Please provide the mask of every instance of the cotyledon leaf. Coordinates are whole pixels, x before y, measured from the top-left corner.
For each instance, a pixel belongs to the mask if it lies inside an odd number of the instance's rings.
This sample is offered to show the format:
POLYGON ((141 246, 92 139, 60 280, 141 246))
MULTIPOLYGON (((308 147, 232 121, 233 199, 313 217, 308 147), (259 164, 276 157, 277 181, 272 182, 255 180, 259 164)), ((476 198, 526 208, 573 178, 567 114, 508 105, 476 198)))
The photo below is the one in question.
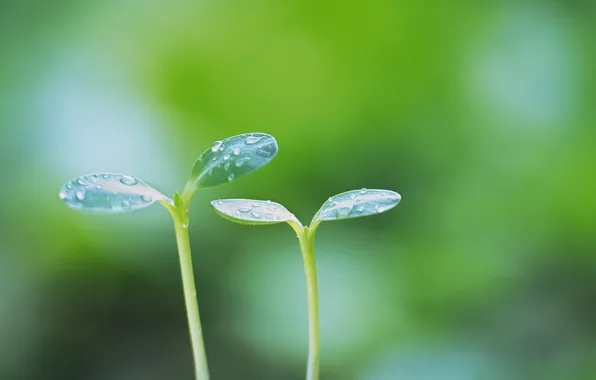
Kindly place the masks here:
POLYGON ((273 136, 263 133, 252 133, 234 136, 221 141, 217 141, 195 161, 187 186, 190 186, 192 191, 197 188, 214 186, 228 182, 258 169, 265 165, 272 160, 277 153, 278 147, 276 140, 273 136))
POLYGON ((170 199, 138 178, 126 175, 109 173, 104 173, 100 174, 92 174, 79 177, 69 182, 63 186, 59 194, 60 198, 70 207, 77 210, 84 211, 111 213, 127 212, 147 207, 158 201, 162 200, 171 203, 170 199))
POLYGON ((210 203, 221 216, 231 221, 242 224, 259 225, 273 224, 294 221, 295 217, 283 206, 275 202, 269 201, 242 199, 228 199, 213 201, 210 203))
POLYGON ((329 221, 356 218, 381 213, 389 210, 396 206, 401 200, 400 194, 389 190, 376 190, 362 189, 360 190, 355 190, 342 193, 328 199, 319 210, 313 219, 312 225, 322 221, 329 221))

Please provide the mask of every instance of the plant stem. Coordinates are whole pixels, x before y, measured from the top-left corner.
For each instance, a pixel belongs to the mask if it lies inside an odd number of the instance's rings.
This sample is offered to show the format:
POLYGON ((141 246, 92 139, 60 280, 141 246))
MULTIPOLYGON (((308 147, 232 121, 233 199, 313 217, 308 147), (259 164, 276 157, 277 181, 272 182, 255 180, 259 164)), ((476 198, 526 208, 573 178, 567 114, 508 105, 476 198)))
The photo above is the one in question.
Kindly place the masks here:
POLYGON ((306 278, 308 305, 309 335, 309 349, 306 380, 319 380, 319 327, 318 304, 318 290, 316 268, 314 253, 314 230, 308 227, 304 227, 303 233, 299 235, 300 244, 302 253, 306 278))
POLYGON ((182 275, 184 294, 189 328, 195 368, 195 380, 209 380, 209 375, 207 362, 199 313, 193 269, 187 221, 187 211, 176 208, 170 208, 174 221, 178 248, 182 275))

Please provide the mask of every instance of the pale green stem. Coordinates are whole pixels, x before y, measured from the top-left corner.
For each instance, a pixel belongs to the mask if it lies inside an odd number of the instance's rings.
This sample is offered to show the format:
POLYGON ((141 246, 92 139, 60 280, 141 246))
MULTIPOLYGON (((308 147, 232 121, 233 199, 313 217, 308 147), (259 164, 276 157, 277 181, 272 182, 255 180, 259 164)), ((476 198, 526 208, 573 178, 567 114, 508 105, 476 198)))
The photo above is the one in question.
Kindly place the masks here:
POLYGON ((195 376, 196 380, 209 380, 209 375, 205 349, 197 299, 196 290, 189 239, 187 216, 187 211, 174 208, 175 207, 167 207, 172 215, 174 221, 178 248, 182 275, 184 293, 192 348, 195 368, 195 376))
POLYGON ((298 235, 300 242, 301 250, 303 258, 306 278, 308 305, 309 337, 309 348, 307 370, 306 380, 319 380, 319 327, 318 304, 318 290, 316 268, 314 253, 314 230, 304 226, 303 232, 298 235))

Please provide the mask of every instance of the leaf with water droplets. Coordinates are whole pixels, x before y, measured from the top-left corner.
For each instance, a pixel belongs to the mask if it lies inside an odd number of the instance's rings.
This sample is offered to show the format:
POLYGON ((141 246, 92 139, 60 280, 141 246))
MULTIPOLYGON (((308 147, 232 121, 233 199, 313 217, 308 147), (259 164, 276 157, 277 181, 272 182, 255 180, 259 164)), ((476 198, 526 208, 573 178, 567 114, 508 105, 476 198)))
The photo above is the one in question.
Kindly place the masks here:
POLYGON ((258 169, 265 165, 272 160, 277 153, 278 149, 277 143, 274 137, 270 135, 262 133, 250 133, 231 137, 221 141, 217 141, 196 160, 190 177, 187 186, 193 191, 197 188, 214 186, 228 182, 258 169))
POLYGON ((219 200, 211 202, 217 213, 223 217, 231 221, 242 224, 261 225, 273 224, 292 221, 296 218, 285 207, 277 203, 270 201, 239 199, 227 199, 225 200, 219 200))
POLYGON ((373 190, 363 189, 345 192, 328 199, 319 210, 313 219, 312 224, 313 225, 322 221, 329 221, 356 218, 381 213, 389 210, 396 206, 401 200, 401 195, 393 191, 385 190, 373 190))
POLYGON ((104 174, 92 174, 79 177, 69 182, 62 187, 59 196, 68 206, 76 210, 85 211, 111 213, 116 213, 136 210, 147 207, 160 200, 171 202, 167 197, 141 180, 131 176, 116 174, 102 173, 104 174))

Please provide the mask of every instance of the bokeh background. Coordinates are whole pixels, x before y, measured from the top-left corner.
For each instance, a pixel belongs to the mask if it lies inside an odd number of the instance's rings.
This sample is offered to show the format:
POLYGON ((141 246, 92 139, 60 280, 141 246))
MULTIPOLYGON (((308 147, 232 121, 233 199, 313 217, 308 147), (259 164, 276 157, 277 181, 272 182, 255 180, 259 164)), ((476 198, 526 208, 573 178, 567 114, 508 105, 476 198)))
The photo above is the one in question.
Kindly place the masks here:
POLYGON ((392 212, 369 218, 322 225, 317 238, 322 334, 322 378, 328 380, 596 380, 596 4, 593 0, 460 2, 375 0, 365 2, 273 1, 4 0, 0 2, 0 157, 2 210, 0 214, 0 380, 133 380, 192 379, 192 368, 173 225, 161 206, 117 217, 80 214, 66 208, 58 198, 59 186, 78 175, 103 171, 136 175, 169 195, 182 187, 195 158, 215 140, 248 131, 275 134, 281 151, 268 167, 228 185, 200 192, 192 204, 190 229, 202 316, 213 379, 303 379, 307 345, 306 301, 302 262, 294 232, 286 226, 248 227, 230 223, 213 214, 208 201, 226 197, 248 197, 280 201, 306 223, 327 197, 353 188, 391 188, 401 193, 404 201, 392 212))

